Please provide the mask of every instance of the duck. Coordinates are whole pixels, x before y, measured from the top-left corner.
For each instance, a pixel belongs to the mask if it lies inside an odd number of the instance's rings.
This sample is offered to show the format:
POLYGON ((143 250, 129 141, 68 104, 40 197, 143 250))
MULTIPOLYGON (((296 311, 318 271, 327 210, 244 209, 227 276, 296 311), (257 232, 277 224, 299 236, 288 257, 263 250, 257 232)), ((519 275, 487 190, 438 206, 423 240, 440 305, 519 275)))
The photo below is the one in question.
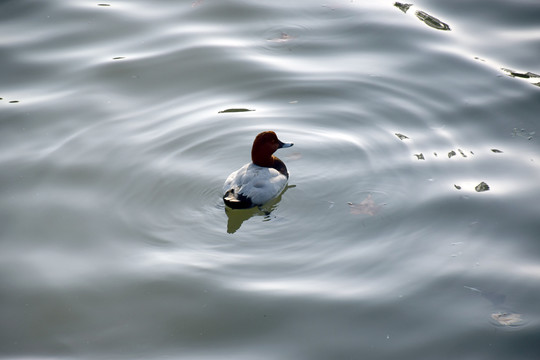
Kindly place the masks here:
POLYGON ((251 154, 251 161, 229 175, 226 180, 223 186, 223 200, 225 205, 233 209, 246 209, 263 205, 280 194, 288 183, 289 175, 285 162, 273 155, 275 151, 281 148, 288 148, 293 146, 293 143, 287 143, 280 141, 274 131, 264 131, 257 135, 253 143, 251 154))

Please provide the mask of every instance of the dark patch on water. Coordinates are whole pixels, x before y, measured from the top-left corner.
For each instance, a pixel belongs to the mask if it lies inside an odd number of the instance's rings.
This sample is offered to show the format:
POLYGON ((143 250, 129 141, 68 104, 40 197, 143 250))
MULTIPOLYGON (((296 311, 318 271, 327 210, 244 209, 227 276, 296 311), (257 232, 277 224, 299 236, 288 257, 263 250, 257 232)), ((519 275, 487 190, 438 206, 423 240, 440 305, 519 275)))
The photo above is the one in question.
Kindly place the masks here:
POLYGON ((256 111, 252 109, 242 108, 230 108, 232 109, 228 109, 217 112, 220 113, 232 113, 241 112, 245 112, 256 111))

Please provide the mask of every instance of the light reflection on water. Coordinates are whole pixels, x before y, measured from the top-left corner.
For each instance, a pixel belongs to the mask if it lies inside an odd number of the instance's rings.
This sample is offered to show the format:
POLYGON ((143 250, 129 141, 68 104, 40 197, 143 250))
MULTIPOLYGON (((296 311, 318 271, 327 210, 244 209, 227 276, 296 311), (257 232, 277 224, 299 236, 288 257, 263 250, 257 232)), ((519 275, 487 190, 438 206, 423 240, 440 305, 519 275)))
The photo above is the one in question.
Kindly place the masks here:
POLYGON ((405 14, 390 3, 339 0, 317 5, 307 1, 258 4, 242 1, 217 2, 205 0, 180 2, 79 4, 8 1, 1 5, 4 58, 0 106, 2 110, 0 194, 2 301, 0 353, 3 357, 107 358, 160 357, 204 358, 348 358, 363 354, 369 358, 432 359, 445 353, 457 358, 534 358, 539 325, 538 257, 540 160, 537 140, 539 104, 535 50, 538 6, 533 3, 477 2, 413 4, 405 14), (265 208, 233 213, 223 207, 220 190, 227 175, 248 161, 253 136, 268 129, 295 143, 294 152, 280 154, 291 174, 287 191, 265 208), (486 192, 474 190, 483 181, 490 187, 486 192))

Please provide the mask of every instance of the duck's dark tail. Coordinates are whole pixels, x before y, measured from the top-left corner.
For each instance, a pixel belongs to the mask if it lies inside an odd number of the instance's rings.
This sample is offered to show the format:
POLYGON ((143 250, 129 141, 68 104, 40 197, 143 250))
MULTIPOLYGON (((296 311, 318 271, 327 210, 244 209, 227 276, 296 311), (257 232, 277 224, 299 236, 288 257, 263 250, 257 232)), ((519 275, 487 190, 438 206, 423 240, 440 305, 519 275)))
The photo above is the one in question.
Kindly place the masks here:
POLYGON ((233 209, 245 209, 250 208, 255 206, 249 198, 242 194, 236 193, 234 189, 230 189, 224 194, 223 198, 225 205, 233 209))

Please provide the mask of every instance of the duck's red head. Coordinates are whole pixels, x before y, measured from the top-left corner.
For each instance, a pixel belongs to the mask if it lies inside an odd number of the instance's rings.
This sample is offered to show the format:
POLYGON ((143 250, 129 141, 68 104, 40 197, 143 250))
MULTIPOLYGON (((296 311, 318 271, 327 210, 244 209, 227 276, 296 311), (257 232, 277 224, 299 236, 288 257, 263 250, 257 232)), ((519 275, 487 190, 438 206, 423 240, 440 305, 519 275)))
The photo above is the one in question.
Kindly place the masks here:
POLYGON ((278 139, 277 135, 272 131, 266 131, 258 134, 254 140, 251 154, 252 162, 256 165, 264 167, 275 167, 274 164, 275 160, 279 160, 275 156, 271 155, 279 148, 284 148, 293 146, 293 143, 284 143, 278 139))

